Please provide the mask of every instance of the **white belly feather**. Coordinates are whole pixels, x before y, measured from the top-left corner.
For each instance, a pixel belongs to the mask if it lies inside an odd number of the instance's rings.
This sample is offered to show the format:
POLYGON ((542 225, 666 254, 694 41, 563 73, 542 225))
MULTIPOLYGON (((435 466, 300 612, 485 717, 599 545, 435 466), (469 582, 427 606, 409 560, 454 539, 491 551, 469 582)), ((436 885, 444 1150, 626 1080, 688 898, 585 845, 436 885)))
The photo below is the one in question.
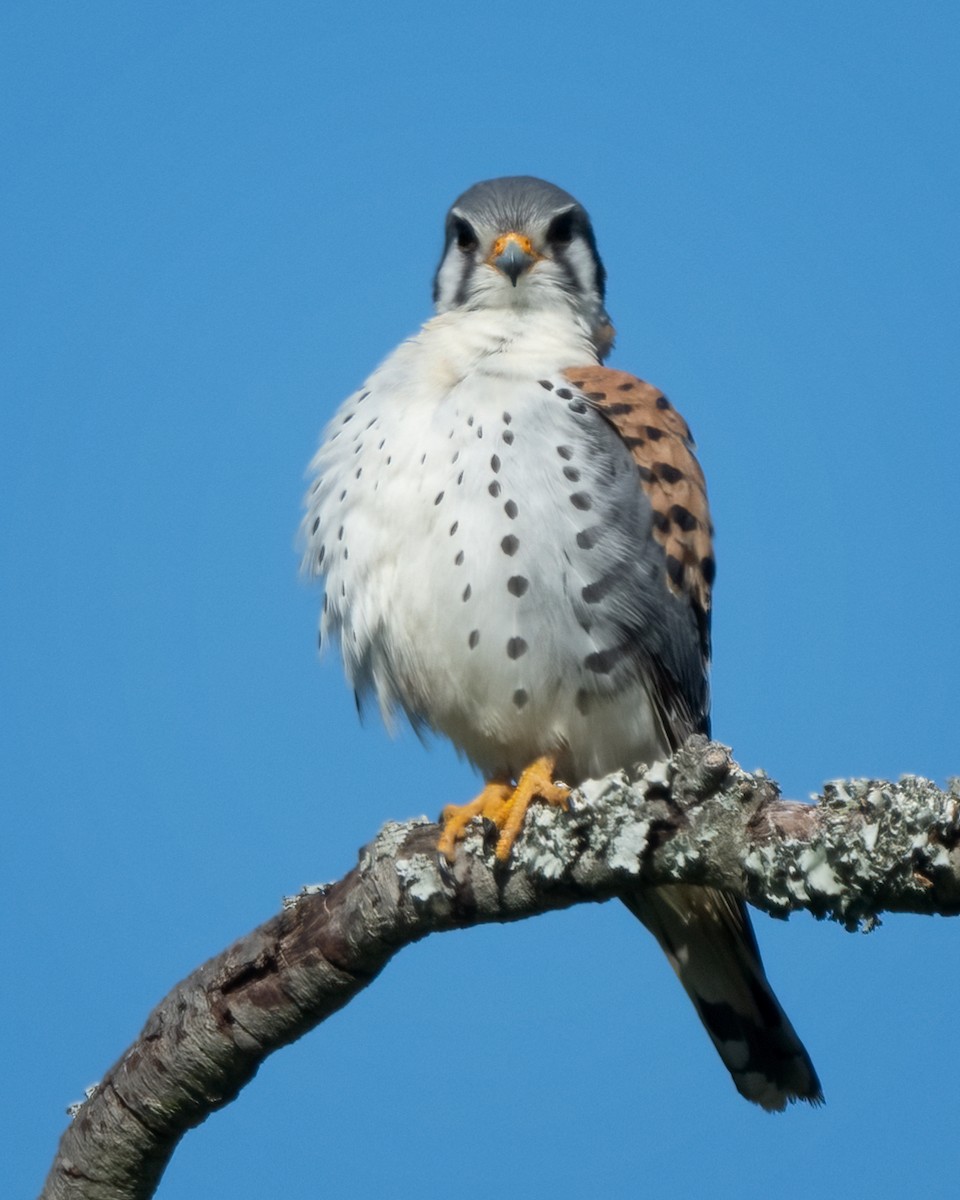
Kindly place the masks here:
POLYGON ((373 689, 385 714, 398 705, 412 718, 446 735, 487 774, 516 774, 540 753, 559 752, 560 774, 571 782, 664 754, 664 738, 635 662, 629 664, 623 636, 658 583, 650 556, 649 512, 628 451, 595 412, 564 393, 563 367, 591 360, 588 344, 576 324, 555 314, 523 319, 523 340, 514 337, 515 316, 490 312, 453 314, 430 321, 418 337, 400 347, 338 412, 311 467, 317 474, 306 520, 308 570, 327 575, 322 635, 339 637, 347 675, 360 692, 373 689))

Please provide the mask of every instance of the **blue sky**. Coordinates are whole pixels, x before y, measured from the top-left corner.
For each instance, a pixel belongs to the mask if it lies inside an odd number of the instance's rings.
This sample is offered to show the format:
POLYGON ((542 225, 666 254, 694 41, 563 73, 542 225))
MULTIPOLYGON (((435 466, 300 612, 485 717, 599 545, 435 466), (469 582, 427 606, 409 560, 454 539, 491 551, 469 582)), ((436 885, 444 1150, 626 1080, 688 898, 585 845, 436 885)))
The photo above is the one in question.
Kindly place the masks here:
MULTIPOLYGON (((537 173, 576 193, 594 216, 620 339, 612 361, 667 390, 696 432, 718 529, 713 724, 745 767, 763 766, 799 799, 830 777, 960 773, 957 696, 960 669, 957 450, 960 17, 954 3, 678 3, 400 5, 36 3, 1 13, 2 297, 2 723, 5 1130, 4 1195, 37 1191, 72 1102, 115 1059, 176 980, 276 910, 283 893, 343 874, 381 824, 468 798, 476 780, 450 749, 360 726, 336 660, 315 661, 316 594, 298 581, 294 542, 306 464, 333 408, 426 315, 446 205, 477 178, 537 173)), ((704 1196, 898 1195, 942 1187, 943 1148, 955 1142, 957 927, 948 921, 891 917, 869 938, 810 920, 756 921, 769 972, 821 1073, 828 1105, 769 1118, 738 1098, 652 940, 615 904, 429 940, 401 954, 370 990, 319 1030, 272 1058, 238 1100, 184 1140, 157 1195, 410 1196, 704 1196)))

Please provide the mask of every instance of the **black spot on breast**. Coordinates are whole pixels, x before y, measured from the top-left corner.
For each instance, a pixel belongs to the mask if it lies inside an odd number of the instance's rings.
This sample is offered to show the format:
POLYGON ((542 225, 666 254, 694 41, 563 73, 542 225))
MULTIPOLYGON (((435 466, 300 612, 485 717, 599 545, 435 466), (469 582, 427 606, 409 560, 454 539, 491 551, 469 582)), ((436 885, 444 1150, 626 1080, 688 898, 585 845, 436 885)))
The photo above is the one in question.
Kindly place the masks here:
POLYGON ((609 674, 623 658, 623 650, 619 647, 614 647, 593 653, 584 658, 584 665, 586 669, 596 674, 609 674))
POLYGON ((510 577, 507 583, 507 590, 513 595, 517 597, 523 596, 527 591, 529 587, 529 580, 525 577, 521 575, 515 575, 510 577))
POLYGON ((316 562, 317 566, 322 565, 325 557, 325 545, 322 544, 317 555, 316 562))
POLYGON ((577 509, 582 511, 586 511, 592 508, 592 497, 587 493, 581 492, 571 493, 570 500, 571 504, 577 509))
POLYGON ((444 496, 444 492, 440 491, 435 498, 434 503, 435 506, 440 504, 444 496))
POLYGON ((449 535, 452 536, 457 532, 459 525, 459 521, 454 521, 449 530, 449 535))
POLYGON ((624 572, 618 567, 590 584, 583 587, 581 591, 581 595, 584 601, 589 604, 601 603, 622 581, 624 572))
POLYGON ((458 460, 460 456, 460 452, 458 449, 451 458, 451 464, 455 464, 458 460))
POLYGON ((500 544, 502 550, 507 556, 511 556, 515 555, 519 547, 519 539, 513 535, 507 535, 502 539, 500 544))
POLYGON ((340 494, 339 500, 342 504, 347 494, 347 489, 343 489, 340 494))
POLYGON ((566 479, 572 482, 578 482, 581 477, 580 470, 572 466, 568 465, 563 468, 563 473, 566 479))
POLYGON ((468 427, 472 427, 474 424, 474 418, 471 414, 467 419, 467 423, 468 427))
POLYGON ((314 520, 312 524, 312 534, 316 534, 319 528, 320 523, 320 519, 318 515, 314 520))
POLYGON ((492 481, 488 486, 488 491, 490 495, 496 498, 501 494, 501 484, 497 481, 492 481))
POLYGON ((505 445, 513 445, 515 436, 512 430, 505 430, 502 435, 502 439, 505 445))
POLYGON ((524 638, 518 637, 511 637, 507 643, 507 654, 510 659, 515 660, 522 656, 528 650, 528 645, 524 638))
POLYGON ((470 649, 476 648, 479 642, 480 635, 478 630, 474 629, 469 635, 468 640, 468 645, 470 649))
POLYGON ((698 527, 699 522, 695 516, 687 509, 683 506, 678 504, 673 504, 669 510, 670 519, 684 532, 688 532, 698 527))
POLYGON ((464 553, 461 549, 457 554, 454 559, 455 565, 462 565, 464 558, 464 553))
POLYGON ((556 449, 559 456, 563 459, 569 461, 573 456, 574 452, 573 448, 568 445, 559 445, 556 449))
POLYGON ((338 541, 342 541, 344 534, 344 527, 342 524, 339 528, 337 536, 338 541))
POLYGON ((472 588, 469 583, 465 588, 462 594, 462 601, 465 602, 469 600, 472 594, 472 588))
POLYGON ((365 400, 370 394, 369 390, 364 390, 358 397, 356 402, 359 404, 365 400))
POLYGON ((522 709, 527 704, 529 697, 525 689, 519 688, 514 691, 512 699, 514 704, 518 709, 522 709))
POLYGON ((491 457, 490 464, 491 468, 494 473, 499 473, 501 465, 500 457, 495 454, 491 457))
POLYGON ((603 402, 606 398, 606 393, 601 391, 591 391, 586 393, 588 399, 594 402, 603 402))
POLYGON ((573 398, 573 392, 567 388, 558 388, 555 393, 559 399, 569 400, 573 398))
POLYGON ((659 410, 668 410, 671 408, 671 404, 667 397, 661 394, 656 399, 656 405, 659 410))
POLYGON ((508 412, 505 411, 502 415, 502 420, 504 424, 509 425, 512 421, 512 415, 508 412))
POLYGON ((581 688, 577 692, 575 698, 575 704, 578 711, 583 715, 587 715, 590 707, 590 696, 586 689, 581 688))
POLYGON ((518 505, 512 500, 508 500, 504 505, 504 510, 506 514, 511 520, 516 518, 518 514, 518 505))
POLYGON ((385 439, 382 439, 378 445, 377 449, 382 450, 385 444, 385 439))
POLYGON ((426 460, 427 455, 425 451, 421 456, 420 461, 420 465, 424 465, 426 460))
POLYGON ((586 413, 587 409, 586 403, 584 401, 577 399, 569 401, 568 410, 573 413, 579 415, 586 413))
POLYGON ((351 412, 345 415, 342 422, 342 425, 346 425, 350 421, 352 420, 355 414, 351 412))
POLYGON ((593 526, 579 531, 576 535, 576 543, 579 548, 584 549, 592 549, 597 543, 602 535, 602 527, 598 526, 593 526))
POLYGON ((653 465, 653 469, 658 477, 665 482, 670 483, 675 483, 684 478, 683 472, 671 464, 656 461, 653 465))
POLYGON ((458 474, 457 481, 458 486, 462 484, 464 476, 464 474, 462 471, 458 474))
POLYGON ((543 379, 539 380, 540 386, 549 391, 552 391, 554 386, 552 382, 548 380, 543 379))

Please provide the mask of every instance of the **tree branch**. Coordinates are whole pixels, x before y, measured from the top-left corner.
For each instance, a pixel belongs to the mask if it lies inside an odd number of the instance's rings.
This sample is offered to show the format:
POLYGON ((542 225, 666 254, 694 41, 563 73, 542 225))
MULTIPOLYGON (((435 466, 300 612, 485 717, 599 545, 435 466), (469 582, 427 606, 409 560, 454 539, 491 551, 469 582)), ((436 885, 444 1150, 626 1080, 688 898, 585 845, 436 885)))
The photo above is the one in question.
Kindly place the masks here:
POLYGON ((483 830, 470 835, 450 868, 435 853, 440 828, 424 819, 386 825, 345 878, 319 889, 308 889, 279 914, 189 975, 155 1008, 140 1036, 109 1071, 64 1134, 41 1200, 142 1200, 152 1195, 180 1137, 235 1097, 267 1055, 315 1027, 366 987, 399 949, 429 934, 486 922, 511 921, 585 901, 600 901, 645 886, 682 882, 723 887, 777 917, 802 908, 855 929, 885 911, 954 915, 960 912, 960 781, 952 780, 947 793, 922 778, 906 777, 897 784, 861 780, 828 784, 817 806, 783 801, 773 780, 741 771, 721 745, 696 736, 669 761, 646 770, 631 784, 622 773, 588 784, 573 796, 570 812, 534 805, 510 863, 498 864, 483 830))

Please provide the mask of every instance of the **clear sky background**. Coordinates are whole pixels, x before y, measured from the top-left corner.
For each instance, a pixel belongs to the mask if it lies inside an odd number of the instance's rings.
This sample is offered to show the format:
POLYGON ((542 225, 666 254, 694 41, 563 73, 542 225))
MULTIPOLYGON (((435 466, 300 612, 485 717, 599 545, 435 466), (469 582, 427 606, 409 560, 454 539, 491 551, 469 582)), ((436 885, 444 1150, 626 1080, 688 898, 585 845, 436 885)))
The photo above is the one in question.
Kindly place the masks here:
MULTIPOLYGON (((3 1195, 21 1198, 38 1190, 72 1102, 134 1039, 151 1007, 187 972, 277 910, 282 894, 343 874, 381 824, 470 797, 477 781, 449 748, 360 726, 336 659, 315 660, 316 592, 299 582, 294 545, 306 464, 334 407, 426 315, 447 204, 472 181, 511 172, 541 175, 574 192, 591 211, 610 276, 609 307, 620 333, 612 361, 665 389, 697 435, 717 526, 714 729, 747 768, 763 766, 797 799, 837 776, 960 773, 958 286, 960 12, 954 2, 533 3, 49 3, 33 0, 0 13, 2 175, 2 723, 3 1195)), ((165 1200, 210 1196, 633 1197, 897 1196, 942 1191, 955 1159, 960 924, 894 917, 868 938, 805 918, 756 921, 769 972, 820 1071, 828 1105, 769 1117, 739 1099, 653 940, 615 903, 431 939, 402 953, 367 992, 320 1029, 270 1059, 241 1097, 182 1143, 157 1194, 165 1200)))

